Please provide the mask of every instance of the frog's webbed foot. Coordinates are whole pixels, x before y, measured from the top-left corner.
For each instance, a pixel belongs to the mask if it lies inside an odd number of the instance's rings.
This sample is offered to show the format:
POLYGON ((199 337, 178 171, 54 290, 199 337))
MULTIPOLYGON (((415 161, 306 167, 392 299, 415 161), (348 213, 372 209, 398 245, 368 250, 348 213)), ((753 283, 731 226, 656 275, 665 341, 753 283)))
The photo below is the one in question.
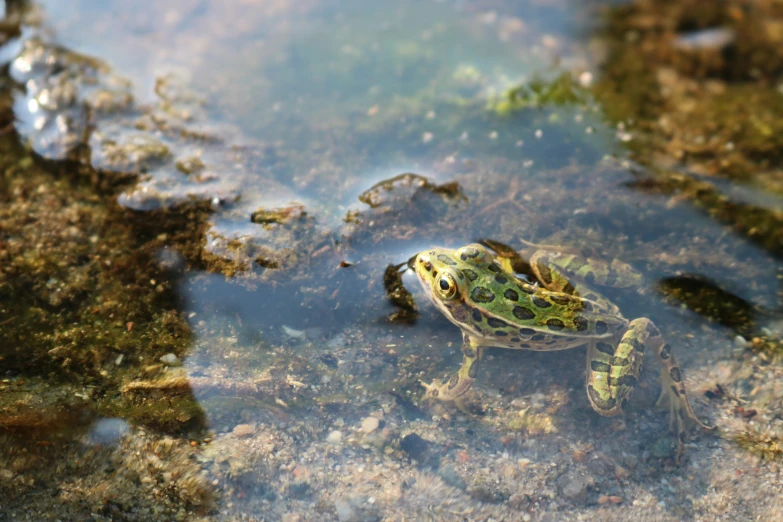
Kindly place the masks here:
POLYGON ((422 382, 420 383, 426 390, 423 400, 429 400, 435 399, 443 401, 453 401, 458 402, 469 390, 475 380, 478 371, 479 361, 482 354, 482 349, 477 347, 473 347, 470 340, 467 335, 464 335, 462 348, 463 356, 462 364, 458 372, 453 375, 447 382, 441 382, 436 380, 429 384, 422 382))
POLYGON ((474 379, 462 377, 461 372, 455 374, 446 382, 435 380, 430 384, 423 382, 419 382, 426 391, 423 400, 458 401, 469 391, 474 379))
POLYGON ((663 409, 669 408, 669 429, 677 434, 677 463, 680 465, 684 451, 684 445, 691 427, 696 426, 708 432, 716 427, 707 425, 700 421, 692 409, 686 393, 683 377, 676 359, 668 344, 664 343, 661 337, 660 342, 654 347, 663 365, 661 372, 661 382, 662 390, 656 406, 663 409))
POLYGON ((677 435, 677 464, 681 463, 684 450, 684 444, 692 427, 696 426, 706 431, 715 430, 714 426, 707 425, 700 421, 693 411, 687 397, 675 359, 670 355, 673 365, 671 369, 664 366, 661 371, 661 382, 662 388, 660 396, 656 404, 658 408, 669 410, 669 429, 677 435), (673 378, 672 373, 680 379, 679 382, 673 378))

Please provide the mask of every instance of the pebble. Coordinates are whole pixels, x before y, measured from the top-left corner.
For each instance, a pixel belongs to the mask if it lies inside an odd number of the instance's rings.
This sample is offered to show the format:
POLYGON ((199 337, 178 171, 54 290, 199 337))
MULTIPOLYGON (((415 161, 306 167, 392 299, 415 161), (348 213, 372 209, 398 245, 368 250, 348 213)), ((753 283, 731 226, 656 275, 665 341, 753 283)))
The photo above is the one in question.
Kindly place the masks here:
POLYGON ((173 353, 169 353, 160 357, 160 361, 164 364, 168 366, 179 366, 181 363, 177 356, 173 353))
POLYGON ((745 348, 748 346, 748 342, 743 336, 739 335, 737 335, 733 340, 735 347, 740 348, 745 348))
POLYGON ((467 484, 457 473, 455 469, 451 464, 446 464, 448 465, 443 466, 438 470, 438 474, 443 481, 447 484, 453 487, 464 490, 467 488, 467 484))
POLYGON ((336 512, 338 519, 342 522, 350 522, 356 520, 357 517, 353 508, 349 502, 343 499, 337 499, 334 503, 336 512))
POLYGON ((368 434, 373 432, 378 428, 380 423, 379 419, 375 417, 370 416, 365 418, 362 422, 361 427, 361 431, 368 434))
POLYGON ((246 437, 252 435, 255 431, 255 426, 248 424, 239 424, 234 427, 233 431, 233 435, 237 437, 246 437))
POLYGON ((330 432, 326 439, 327 442, 333 444, 340 444, 340 443, 342 439, 342 432, 338 430, 333 430, 335 431, 330 432))
POLYGON ((592 477, 583 476, 575 472, 568 472, 557 480, 560 495, 574 502, 583 501, 586 497, 588 487, 593 483, 592 477))

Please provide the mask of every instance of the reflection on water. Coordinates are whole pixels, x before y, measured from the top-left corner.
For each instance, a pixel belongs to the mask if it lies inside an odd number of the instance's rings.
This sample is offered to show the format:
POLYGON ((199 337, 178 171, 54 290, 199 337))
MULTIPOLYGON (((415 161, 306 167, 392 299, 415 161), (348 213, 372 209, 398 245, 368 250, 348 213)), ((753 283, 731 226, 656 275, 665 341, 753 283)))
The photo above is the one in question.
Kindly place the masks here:
MULTIPOLYGON (((772 456, 781 425, 774 405, 779 397, 780 265, 778 200, 765 190, 723 181, 649 174, 629 125, 606 123, 620 109, 594 101, 599 46, 585 45, 601 11, 577 2, 215 2, 168 1, 155 10, 127 3, 81 0, 8 11, 11 38, 4 47, 10 66, 4 101, 15 117, 15 132, 0 135, 6 177, 0 178, 0 336, 1 392, 0 492, 12 501, 0 518, 14 519, 37 501, 48 516, 64 519, 173 519, 393 520, 417 518, 426 508, 434 519, 628 518, 642 509, 649 517, 708 517, 725 480, 714 463, 723 457, 741 470, 745 454, 730 439, 772 456), (422 403, 420 382, 441 377, 459 365, 460 332, 427 302, 403 263, 430 246, 457 247, 480 240, 492 242, 517 272, 533 277, 527 262, 532 242, 589 250, 591 257, 627 262, 645 276, 636 287, 608 292, 627 318, 651 317, 676 349, 698 412, 737 438, 702 436, 689 443, 686 468, 675 467, 665 418, 651 407, 659 390, 652 361, 622 417, 604 420, 591 412, 583 391, 584 349, 549 354, 496 350, 484 359, 471 415, 447 405, 422 403), (718 382, 726 393, 701 397, 718 382)), ((759 499, 749 511, 768 515, 772 500, 759 499)))

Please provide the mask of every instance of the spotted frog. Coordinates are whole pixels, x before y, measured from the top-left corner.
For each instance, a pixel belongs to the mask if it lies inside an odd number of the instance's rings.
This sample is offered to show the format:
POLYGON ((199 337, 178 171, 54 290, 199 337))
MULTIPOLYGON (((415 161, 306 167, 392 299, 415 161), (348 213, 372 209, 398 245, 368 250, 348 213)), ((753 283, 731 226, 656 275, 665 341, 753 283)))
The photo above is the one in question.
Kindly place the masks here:
POLYGON ((627 321, 616 306, 590 287, 596 285, 620 287, 637 285, 641 276, 629 266, 618 261, 608 263, 562 250, 537 250, 529 258, 532 284, 515 275, 510 265, 480 244, 471 244, 456 250, 435 248, 417 254, 409 262, 430 299, 463 332, 462 367, 446 382, 421 383, 426 389, 425 398, 460 402, 476 378, 480 360, 487 347, 549 351, 587 346, 586 390, 591 405, 601 416, 615 416, 623 410, 638 379, 645 350, 650 348, 662 363, 661 379, 662 389, 658 404, 670 408, 670 429, 676 428, 678 445, 677 462, 681 461, 689 422, 710 430, 695 415, 687 398, 682 373, 669 345, 651 320, 644 318, 627 321))

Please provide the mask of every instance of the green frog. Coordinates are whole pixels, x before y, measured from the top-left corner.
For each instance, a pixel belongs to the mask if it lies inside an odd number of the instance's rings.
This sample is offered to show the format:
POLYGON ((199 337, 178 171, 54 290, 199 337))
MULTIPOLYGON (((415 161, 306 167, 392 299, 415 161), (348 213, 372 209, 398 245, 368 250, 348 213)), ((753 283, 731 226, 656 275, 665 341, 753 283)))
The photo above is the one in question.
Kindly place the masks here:
POLYGON ((646 317, 629 321, 620 314, 619 308, 594 290, 594 286, 628 287, 640 284, 641 276, 628 265, 618 261, 607 262, 563 249, 537 250, 529 256, 530 282, 516 275, 505 257, 495 257, 481 244, 471 244, 458 249, 433 248, 419 253, 408 261, 433 304, 463 331, 462 366, 447 382, 421 383, 426 389, 425 398, 460 402, 475 380, 483 353, 489 347, 548 351, 569 349, 587 345, 586 391, 591 405, 601 416, 615 416, 623 410, 637 382, 645 349, 651 349, 662 363, 660 406, 669 406, 670 429, 677 428, 677 463, 681 461, 689 422, 711 430, 696 417, 687 398, 682 372, 672 351, 653 322, 646 317))

